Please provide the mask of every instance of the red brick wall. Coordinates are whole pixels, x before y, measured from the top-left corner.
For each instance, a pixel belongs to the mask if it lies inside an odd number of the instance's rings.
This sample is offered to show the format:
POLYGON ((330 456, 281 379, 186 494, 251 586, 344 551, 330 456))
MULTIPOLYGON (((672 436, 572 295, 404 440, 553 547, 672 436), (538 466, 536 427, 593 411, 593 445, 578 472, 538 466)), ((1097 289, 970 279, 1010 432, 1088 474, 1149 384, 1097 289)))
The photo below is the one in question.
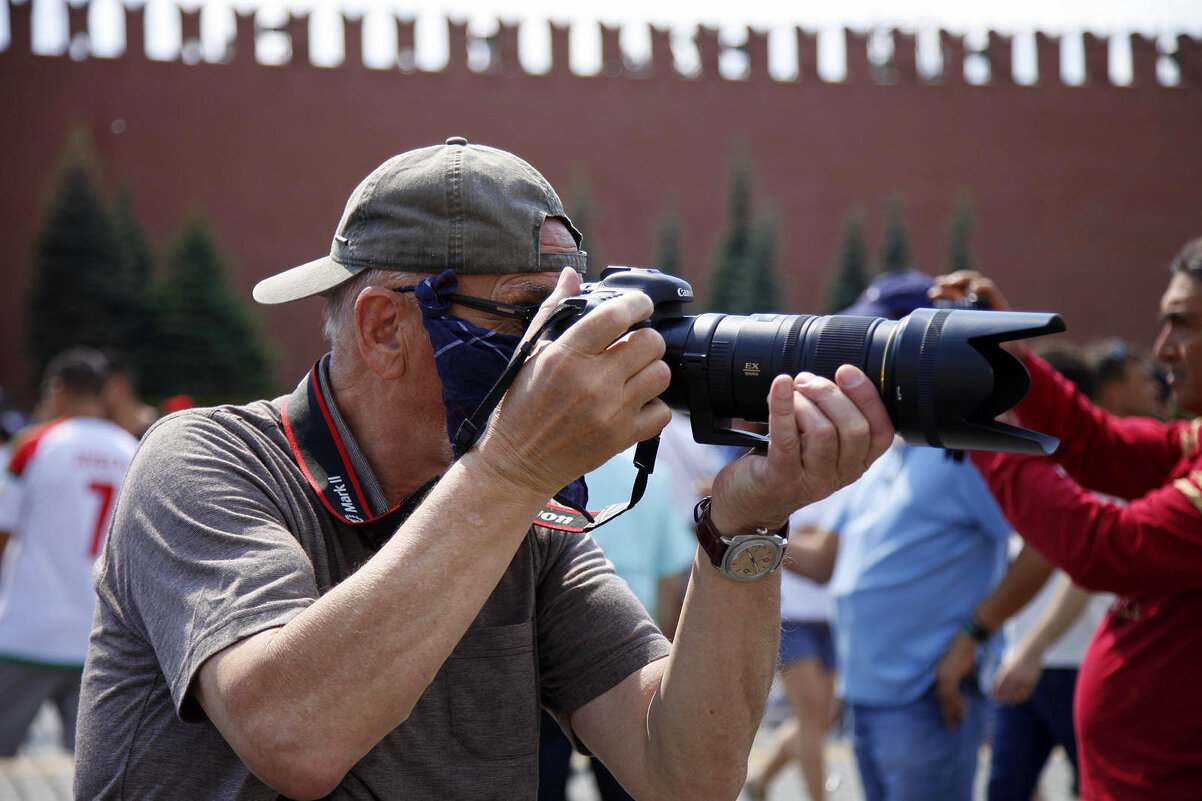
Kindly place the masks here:
MULTIPOLYGON (((661 31, 649 68, 625 73, 612 35, 602 75, 582 78, 567 71, 566 31, 557 31, 552 73, 530 76, 519 69, 513 30, 502 26, 494 69, 479 75, 464 67, 465 29, 452 25, 451 64, 442 72, 408 73, 359 67, 357 25, 348 26, 348 62, 334 70, 311 67, 303 56, 287 66, 262 66, 244 54, 253 52, 251 20, 240 17, 232 58, 224 64, 147 61, 141 54, 140 12, 130 12, 132 48, 121 58, 79 60, 29 54, 29 4, 10 7, 13 41, 0 56, 1 229, 7 246, 2 269, 11 290, 0 295, 0 384, 22 387, 28 369, 22 353, 24 291, 43 197, 73 123, 89 129, 109 188, 132 187, 137 209, 158 243, 172 236, 189 209, 201 207, 236 263, 235 285, 247 290, 262 276, 325 253, 345 200, 360 178, 391 154, 456 135, 514 150, 543 171, 566 199, 577 176, 588 175, 594 219, 586 233, 613 263, 649 263, 660 216, 670 211, 682 221, 686 271, 700 289, 724 215, 727 172, 734 149, 745 146, 752 159, 757 194, 777 215, 789 311, 812 311, 817 307, 847 211, 859 203, 869 211, 869 246, 876 254, 882 198, 903 192, 916 267, 938 273, 945 253, 943 227, 960 192, 971 193, 979 222, 972 246, 980 264, 1000 281, 1015 306, 1060 311, 1078 341, 1112 333, 1150 344, 1167 261, 1187 238, 1202 235, 1202 61, 1192 40, 1182 39, 1183 85, 1168 88, 1152 81, 1155 50, 1136 36, 1134 86, 1111 86, 1092 42, 1087 86, 1065 87, 1057 77, 1026 87, 1004 80, 969 86, 955 70, 935 82, 915 78, 911 40, 899 38, 899 62, 890 83, 877 84, 864 59, 864 38, 850 34, 848 81, 832 85, 814 77, 813 37, 800 32, 802 78, 785 84, 768 78, 763 37, 751 36, 749 80, 728 81, 717 75, 717 33, 703 29, 697 39, 703 74, 688 80, 670 71, 661 31)), ((290 386, 321 351, 318 300, 288 308, 263 310, 266 330, 280 354, 280 387, 290 386)), ((1056 41, 1040 36, 1044 65, 1056 62, 1056 41)))

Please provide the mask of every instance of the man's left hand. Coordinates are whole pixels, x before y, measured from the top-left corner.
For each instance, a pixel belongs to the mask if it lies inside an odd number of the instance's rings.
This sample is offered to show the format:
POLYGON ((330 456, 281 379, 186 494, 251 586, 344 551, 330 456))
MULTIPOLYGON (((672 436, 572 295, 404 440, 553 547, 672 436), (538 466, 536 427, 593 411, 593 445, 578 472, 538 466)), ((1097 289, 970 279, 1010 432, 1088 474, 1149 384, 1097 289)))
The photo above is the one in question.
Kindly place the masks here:
POLYGON ((967 712, 967 701, 961 692, 961 682, 973 673, 975 665, 976 642, 958 631, 936 668, 935 689, 940 702, 945 724, 949 730, 954 730, 964 718, 967 712))
POLYGON ((993 684, 993 693, 1000 704, 1016 704, 1025 702, 1030 698, 1042 674, 1042 666, 1041 655, 1021 650, 1005 660, 999 669, 993 684))
POLYGON ((778 375, 771 386, 768 401, 770 442, 766 455, 750 454, 730 464, 714 478, 712 518, 719 532, 733 532, 761 526, 771 529, 780 528, 797 508, 823 498, 859 477, 890 445, 895 432, 879 394, 859 369, 843 364, 836 373, 835 382, 805 372, 793 379, 778 375))

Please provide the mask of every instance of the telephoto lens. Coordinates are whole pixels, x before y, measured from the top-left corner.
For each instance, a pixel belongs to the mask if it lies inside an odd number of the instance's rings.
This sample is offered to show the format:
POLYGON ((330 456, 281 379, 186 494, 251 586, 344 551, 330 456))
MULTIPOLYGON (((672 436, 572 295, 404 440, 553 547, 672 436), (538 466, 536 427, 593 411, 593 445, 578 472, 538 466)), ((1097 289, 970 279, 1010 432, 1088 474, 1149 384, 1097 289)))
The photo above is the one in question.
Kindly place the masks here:
POLYGON ((948 448, 1049 454, 1059 441, 994 419, 1020 402, 1029 387, 1029 376, 1019 360, 1000 346, 1002 342, 1064 330, 1063 320, 1056 314, 937 309, 919 309, 897 321, 879 317, 758 314, 747 316, 710 313, 656 324, 668 344, 665 359, 672 369, 673 382, 663 397, 671 405, 694 414, 694 433, 709 441, 732 442, 730 420, 766 421, 768 388, 776 375, 806 371, 832 379, 839 365, 850 364, 862 370, 877 387, 897 431, 908 443, 948 448))
POLYGON ((908 443, 954 449, 1049 454, 1059 445, 1057 439, 996 420, 1019 402, 1029 389, 1029 375, 1020 360, 1002 347, 1003 342, 1063 331, 1064 322, 1057 314, 920 308, 900 319, 852 315, 720 314, 683 315, 684 304, 693 301, 692 287, 684 280, 652 269, 609 267, 598 282, 585 285, 580 296, 564 301, 573 311, 551 332, 555 335, 605 300, 634 290, 649 295, 656 308, 646 323, 663 334, 672 381, 662 398, 673 407, 690 413, 695 440, 706 443, 760 445, 765 438, 735 429, 733 419, 766 422, 768 389, 775 375, 809 372, 832 379, 840 364, 859 367, 877 387, 896 429, 908 443))

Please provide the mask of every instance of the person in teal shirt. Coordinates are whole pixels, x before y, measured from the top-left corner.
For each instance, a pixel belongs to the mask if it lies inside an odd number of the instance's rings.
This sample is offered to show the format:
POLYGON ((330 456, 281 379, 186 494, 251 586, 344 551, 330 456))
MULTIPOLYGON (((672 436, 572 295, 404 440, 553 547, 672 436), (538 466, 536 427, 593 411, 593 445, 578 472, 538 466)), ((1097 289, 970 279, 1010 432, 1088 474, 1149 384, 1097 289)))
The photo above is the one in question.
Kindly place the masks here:
MULTIPOLYGON (((681 516, 671 502, 669 466, 657 463, 656 470, 649 476, 647 489, 639 503, 610 523, 593 531, 593 535, 619 576, 623 578, 664 632, 671 638, 679 615, 686 574, 697 550, 697 541, 691 521, 681 516)), ((598 508, 629 498, 635 475, 633 448, 611 459, 586 477, 592 508, 598 508)))
MULTIPOLYGON (((690 520, 685 519, 672 503, 670 466, 660 459, 649 477, 645 494, 635 506, 592 533, 619 577, 625 580, 633 592, 667 636, 672 639, 681 608, 687 573, 697 551, 697 540, 690 520)), ((551 716, 544 712, 540 737, 539 801, 561 801, 565 798, 572 746, 551 716)), ((586 476, 590 509, 597 509, 629 499, 636 473, 633 463, 634 449, 616 456, 586 476)), ((602 801, 625 801, 630 797, 600 762, 592 758, 591 765, 602 801)))

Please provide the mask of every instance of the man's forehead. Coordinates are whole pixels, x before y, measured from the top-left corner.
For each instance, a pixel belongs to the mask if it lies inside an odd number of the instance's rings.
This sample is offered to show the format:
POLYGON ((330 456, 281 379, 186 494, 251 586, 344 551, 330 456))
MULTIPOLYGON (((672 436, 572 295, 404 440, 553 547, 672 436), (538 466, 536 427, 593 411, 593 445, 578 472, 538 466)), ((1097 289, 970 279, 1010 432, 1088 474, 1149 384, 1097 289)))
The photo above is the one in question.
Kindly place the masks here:
POLYGON ((1173 276, 1161 300, 1160 306, 1162 314, 1202 309, 1202 282, 1186 273, 1177 271, 1173 276))
POLYGON ((503 294, 509 295, 527 293, 544 296, 553 290, 558 280, 559 272, 543 272, 468 275, 459 277, 459 293, 464 294, 478 294, 483 293, 493 297, 503 294))

